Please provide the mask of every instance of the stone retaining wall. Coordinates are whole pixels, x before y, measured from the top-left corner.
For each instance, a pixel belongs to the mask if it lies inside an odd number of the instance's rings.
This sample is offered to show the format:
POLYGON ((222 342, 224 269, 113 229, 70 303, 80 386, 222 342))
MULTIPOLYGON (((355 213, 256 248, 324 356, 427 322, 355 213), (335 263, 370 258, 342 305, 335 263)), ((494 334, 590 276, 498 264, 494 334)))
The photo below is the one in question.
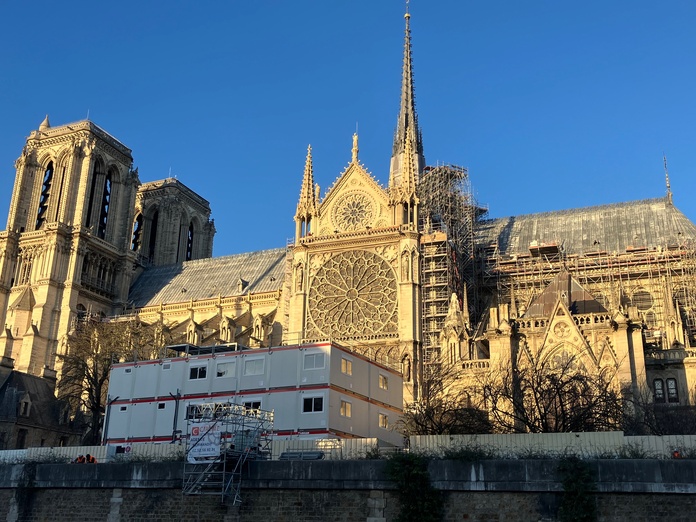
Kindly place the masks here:
MULTIPOLYGON (((399 507, 393 487, 385 475, 385 461, 251 462, 243 485, 241 506, 222 504, 220 496, 183 496, 181 492, 182 463, 145 463, 84 465, 34 464, 0 466, 0 519, 12 522, 58 522, 79 520, 116 522, 130 520, 159 521, 300 522, 385 522, 395 520, 399 507)), ((562 488, 556 477, 557 462, 549 460, 491 461, 472 463, 453 461, 432 461, 429 470, 434 485, 443 492, 445 521, 524 520, 554 521, 562 495, 562 488)), ((696 461, 611 460, 591 462, 598 490, 595 494, 600 520, 627 521, 689 520, 696 511, 696 461)))

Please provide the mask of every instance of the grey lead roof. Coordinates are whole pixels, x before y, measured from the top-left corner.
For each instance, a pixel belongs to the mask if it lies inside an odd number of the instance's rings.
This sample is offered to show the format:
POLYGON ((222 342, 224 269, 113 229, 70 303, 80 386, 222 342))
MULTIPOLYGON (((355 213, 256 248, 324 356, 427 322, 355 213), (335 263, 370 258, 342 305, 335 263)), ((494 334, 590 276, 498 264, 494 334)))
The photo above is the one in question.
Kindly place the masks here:
POLYGON ((568 254, 603 251, 620 253, 626 251, 627 247, 645 247, 649 248, 664 247, 682 244, 688 240, 696 240, 696 226, 665 197, 614 204, 485 220, 479 226, 477 233, 477 244, 481 246, 491 245, 497 242, 499 255, 529 254, 529 246, 534 241, 541 243, 557 243, 568 254))
POLYGON ((129 306, 140 307, 194 300, 211 299, 219 296, 227 297, 245 294, 274 291, 281 288, 284 276, 286 249, 281 248, 234 255, 190 261, 179 264, 148 268, 137 279, 131 287, 129 295, 129 306), (240 291, 239 279, 245 282, 240 291))
MULTIPOLYGON (((531 241, 562 244, 567 254, 602 251, 622 253, 629 247, 666 247, 696 240, 696 226, 666 198, 654 199, 485 220, 477 228, 477 244, 484 246, 497 242, 499 255, 528 254, 531 241)), ((129 296, 129 306, 140 307, 186 301, 235 296, 247 293, 275 291, 282 288, 285 270, 286 249, 282 248, 192 261, 180 264, 148 268, 132 285, 129 296), (241 279, 247 283, 240 292, 238 281, 241 279)))

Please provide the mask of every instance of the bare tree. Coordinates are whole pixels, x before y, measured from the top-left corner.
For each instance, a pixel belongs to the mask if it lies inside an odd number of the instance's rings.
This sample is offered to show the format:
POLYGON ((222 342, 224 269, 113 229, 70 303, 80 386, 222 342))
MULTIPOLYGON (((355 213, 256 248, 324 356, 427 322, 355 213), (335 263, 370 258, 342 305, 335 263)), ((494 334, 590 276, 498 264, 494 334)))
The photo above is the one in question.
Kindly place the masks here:
POLYGON ((463 372, 459 363, 447 362, 440 359, 425 364, 422 373, 420 393, 419 399, 406 407, 398 428, 405 436, 414 435, 463 434, 491 433, 491 426, 486 412, 475 407, 469 394, 462 388, 463 380, 463 372))
POLYGON ((106 403, 109 373, 112 364, 117 361, 150 359, 164 343, 165 337, 158 325, 147 325, 136 319, 124 321, 115 321, 105 320, 98 317, 88 317, 78 320, 74 329, 67 335, 64 352, 57 355, 62 365, 58 388, 59 398, 69 401, 73 410, 83 412, 85 437, 83 442, 87 444, 99 444, 101 425, 106 403))
POLYGON ((607 367, 586 369, 578 357, 564 353, 551 356, 544 356, 505 366, 489 374, 481 386, 495 430, 501 432, 525 432, 538 433, 618 430, 622 427, 624 400, 616 382, 616 369, 607 367))

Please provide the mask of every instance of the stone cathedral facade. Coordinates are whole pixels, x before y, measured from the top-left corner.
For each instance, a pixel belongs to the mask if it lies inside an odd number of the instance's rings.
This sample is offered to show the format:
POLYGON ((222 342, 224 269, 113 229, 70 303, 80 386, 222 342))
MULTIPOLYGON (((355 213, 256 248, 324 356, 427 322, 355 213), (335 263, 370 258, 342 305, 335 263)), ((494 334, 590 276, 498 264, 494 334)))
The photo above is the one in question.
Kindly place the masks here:
POLYGON ((315 183, 311 147, 304 166, 297 166, 299 194, 292 247, 211 258, 215 230, 207 201, 174 178, 142 184, 128 148, 89 120, 52 128, 47 118, 29 137, 16 165, 16 178, 6 230, 0 234, 0 296, 2 364, 35 375, 55 379, 58 354, 75 319, 87 313, 111 317, 134 312, 143 322, 163 324, 175 342, 202 345, 237 342, 251 349, 331 340, 401 369, 409 397, 416 397, 423 366, 437 360, 459 365, 471 378, 498 365, 514 366, 528 359, 578 357, 586 368, 614 367, 620 384, 638 394, 646 391, 658 403, 693 404, 696 387, 696 240, 696 227, 674 206, 668 176, 666 198, 490 220, 461 186, 469 180, 467 170, 452 166, 427 167, 415 105, 412 68, 410 18, 407 13, 399 110, 389 172, 383 173, 384 185, 360 162, 358 136, 354 135, 349 165, 324 194, 315 183))
POLYGON ((16 176, 6 230, 0 234, 0 296, 4 327, 0 339, 5 364, 12 361, 16 370, 40 376, 55 377, 56 357, 62 341, 76 318, 87 313, 109 316, 128 305, 129 287, 138 274, 149 267, 211 256, 214 230, 208 202, 174 179, 141 184, 128 148, 89 120, 52 128, 47 117, 37 130, 31 133, 16 164, 16 176))

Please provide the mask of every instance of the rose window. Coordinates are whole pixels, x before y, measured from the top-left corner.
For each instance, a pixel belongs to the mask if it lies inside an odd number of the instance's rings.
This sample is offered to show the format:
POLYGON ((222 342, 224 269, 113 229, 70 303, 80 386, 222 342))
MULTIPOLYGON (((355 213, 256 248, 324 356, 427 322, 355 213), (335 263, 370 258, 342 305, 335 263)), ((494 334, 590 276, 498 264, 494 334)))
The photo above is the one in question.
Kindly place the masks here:
POLYGON ((363 251, 352 251, 335 255, 319 268, 312 281, 308 296, 309 304, 307 334, 308 338, 342 337, 362 337, 397 333, 397 288, 395 274, 387 262, 376 254, 363 251))
POLYGON ((569 325, 564 322, 560 322, 555 325, 553 330, 556 335, 561 338, 567 337, 571 332, 569 325))
POLYGON ((349 193, 341 200, 336 205, 333 218, 337 227, 343 231, 353 231, 371 225, 374 217, 374 212, 372 203, 368 197, 364 194, 358 193, 349 193))

